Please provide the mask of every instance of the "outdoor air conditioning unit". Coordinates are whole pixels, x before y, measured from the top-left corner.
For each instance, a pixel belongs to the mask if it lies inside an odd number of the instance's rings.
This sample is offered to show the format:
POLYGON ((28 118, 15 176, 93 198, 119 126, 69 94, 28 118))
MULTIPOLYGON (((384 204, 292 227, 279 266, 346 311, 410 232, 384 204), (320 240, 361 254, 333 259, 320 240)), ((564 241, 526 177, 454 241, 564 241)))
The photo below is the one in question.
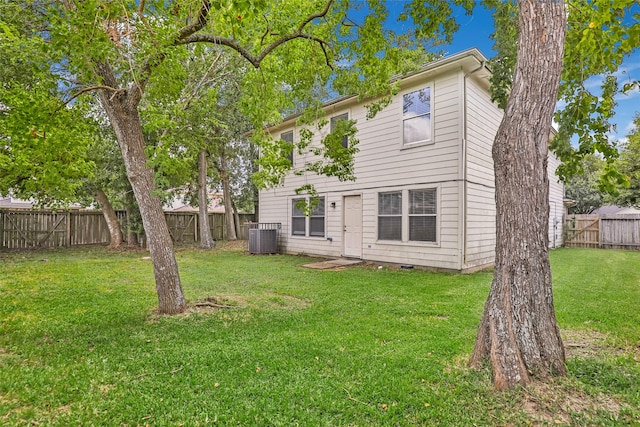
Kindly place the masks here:
POLYGON ((277 229, 255 229, 249 229, 249 252, 252 254, 272 254, 277 252, 277 229))

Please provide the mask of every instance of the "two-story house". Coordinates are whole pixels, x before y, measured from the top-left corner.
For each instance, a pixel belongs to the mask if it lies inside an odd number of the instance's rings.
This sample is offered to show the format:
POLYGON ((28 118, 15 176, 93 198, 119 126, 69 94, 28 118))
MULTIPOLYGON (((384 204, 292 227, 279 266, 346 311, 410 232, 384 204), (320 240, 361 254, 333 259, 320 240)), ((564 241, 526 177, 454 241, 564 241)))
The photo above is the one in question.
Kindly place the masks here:
MULTIPOLYGON (((365 105, 355 97, 342 98, 325 105, 328 120, 347 118, 357 120, 359 151, 355 156, 355 182, 344 182, 321 176, 287 176, 283 186, 260 192, 260 221, 281 223, 280 249, 287 253, 300 253, 333 257, 350 257, 373 261, 413 265, 459 271, 471 271, 491 265, 494 261, 496 236, 493 162, 491 149, 503 112, 490 100, 489 87, 490 70, 486 67, 486 58, 475 48, 434 61, 400 80, 400 90, 391 104, 367 121, 365 105), (308 183, 313 183, 321 199, 311 216, 306 217, 296 204, 301 197, 295 194, 294 189, 308 183)), ((554 174, 559 162, 550 154, 548 168, 550 190, 549 245, 555 247, 561 244, 564 187, 554 174)), ((269 129, 274 138, 294 141, 301 136, 294 116, 269 129)), ((293 164, 305 161, 294 151, 293 164)))

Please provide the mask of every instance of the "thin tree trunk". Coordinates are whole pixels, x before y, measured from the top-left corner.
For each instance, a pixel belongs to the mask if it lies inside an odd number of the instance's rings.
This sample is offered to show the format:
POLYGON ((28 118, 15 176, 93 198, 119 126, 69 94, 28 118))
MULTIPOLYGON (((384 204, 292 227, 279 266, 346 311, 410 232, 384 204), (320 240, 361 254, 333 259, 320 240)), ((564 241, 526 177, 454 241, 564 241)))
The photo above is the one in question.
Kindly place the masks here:
POLYGON ((560 1, 521 0, 519 4, 519 39, 517 63, 510 97, 493 146, 493 156, 495 169, 497 220, 496 262, 491 290, 485 306, 470 364, 478 368, 484 360, 491 360, 495 387, 501 389, 528 384, 532 376, 541 377, 566 374, 564 350, 554 311, 551 276, 548 252, 548 220, 549 214, 547 164, 548 148, 552 117, 556 102, 562 64, 566 19, 564 3, 560 1))
POLYGON ((233 212, 235 225, 236 233, 236 237, 240 239, 242 235, 242 224, 240 224, 240 220, 239 213, 236 206, 234 201, 231 197, 231 201, 233 212))
POLYGON ((222 184, 223 192, 223 197, 225 209, 226 235, 226 241, 233 241, 237 240, 233 212, 231 194, 228 171, 227 169, 226 157, 224 153, 221 153, 218 165, 219 173, 222 184))
POLYGON ((116 213, 106 195, 101 189, 96 189, 94 193, 96 200, 100 207, 106 222, 110 237, 110 242, 107 248, 114 249, 120 247, 123 242, 123 237, 120 224, 117 217, 116 213))
POLYGON ((200 247, 203 249, 211 249, 215 247, 215 241, 212 237, 208 213, 208 202, 207 179, 207 153, 205 149, 199 151, 198 162, 198 198, 199 214, 200 247))
POLYGON ((136 218, 138 217, 138 211, 136 202, 134 197, 132 193, 128 192, 125 197, 126 203, 126 208, 125 208, 127 219, 127 246, 133 248, 139 245, 138 239, 138 235, 135 231, 133 226, 134 218, 134 213, 136 218))
MULTIPOLYGON (((144 138, 140 119, 136 105, 130 105, 134 97, 126 92, 117 93, 100 89, 99 94, 101 102, 109 118, 122 153, 128 177, 139 207, 153 266, 159 305, 158 310, 160 314, 175 314, 184 311, 186 306, 171 238, 159 197, 155 194, 156 188, 151 170, 147 165, 147 159, 144 149, 144 138)), ((117 87, 115 78, 107 64, 98 64, 97 71, 108 86, 117 87)))
MULTIPOLYGON (((254 184, 252 180, 250 180, 250 184, 252 187, 253 194, 254 212, 254 222, 259 222, 259 195, 260 193, 258 187, 254 184)), ((258 158, 259 158, 258 149, 252 145, 252 164, 251 162, 252 167, 251 174, 256 173, 259 169, 257 162, 258 158)))

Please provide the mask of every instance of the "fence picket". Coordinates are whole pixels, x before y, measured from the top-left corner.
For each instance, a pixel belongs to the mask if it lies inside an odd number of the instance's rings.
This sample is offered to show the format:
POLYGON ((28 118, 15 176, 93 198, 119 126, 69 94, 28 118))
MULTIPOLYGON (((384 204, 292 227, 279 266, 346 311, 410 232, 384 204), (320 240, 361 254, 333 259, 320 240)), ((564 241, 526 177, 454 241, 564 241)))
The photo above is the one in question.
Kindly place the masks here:
MULTIPOLYGON (((110 239, 107 226, 101 211, 89 210, 72 210, 64 212, 55 212, 43 210, 9 209, 0 209, 0 249, 10 249, 45 248, 102 244, 108 244, 110 239)), ((171 235, 175 243, 182 244, 196 243, 200 240, 197 228, 197 212, 166 212, 165 217, 169 226, 171 235)), ((213 237, 217 240, 225 240, 224 213, 210 213, 209 218, 213 237)), ((128 219, 125 211, 116 211, 117 216, 125 237, 128 219)), ((251 222, 256 217, 252 214, 240 214, 241 222, 251 222)), ((238 239, 246 239, 245 232, 238 239)))
POLYGON ((566 234, 564 242, 565 246, 570 247, 602 248, 613 249, 631 249, 640 250, 640 215, 622 215, 611 214, 607 215, 571 215, 567 218, 564 229, 566 234))

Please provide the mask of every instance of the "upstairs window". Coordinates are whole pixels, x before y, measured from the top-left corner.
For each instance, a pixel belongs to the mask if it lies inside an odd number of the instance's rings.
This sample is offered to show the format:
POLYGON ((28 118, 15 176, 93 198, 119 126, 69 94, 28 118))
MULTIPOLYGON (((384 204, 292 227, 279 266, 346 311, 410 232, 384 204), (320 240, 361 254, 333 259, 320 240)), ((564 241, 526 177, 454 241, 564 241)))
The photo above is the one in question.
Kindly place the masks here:
POLYGON ((293 131, 290 131, 283 133, 280 135, 280 139, 286 142, 291 144, 292 149, 291 150, 287 156, 287 158, 290 162, 290 163, 293 167, 293 131))
POLYGON ((407 145, 430 141, 431 139, 431 101, 430 88, 426 87, 403 95, 403 145, 407 145))
MULTIPOLYGON (((348 113, 345 113, 331 118, 330 123, 330 132, 334 132, 336 128, 338 122, 344 120, 348 120, 348 113)), ((342 139, 342 145, 344 148, 348 148, 348 138, 345 134, 342 139)))

